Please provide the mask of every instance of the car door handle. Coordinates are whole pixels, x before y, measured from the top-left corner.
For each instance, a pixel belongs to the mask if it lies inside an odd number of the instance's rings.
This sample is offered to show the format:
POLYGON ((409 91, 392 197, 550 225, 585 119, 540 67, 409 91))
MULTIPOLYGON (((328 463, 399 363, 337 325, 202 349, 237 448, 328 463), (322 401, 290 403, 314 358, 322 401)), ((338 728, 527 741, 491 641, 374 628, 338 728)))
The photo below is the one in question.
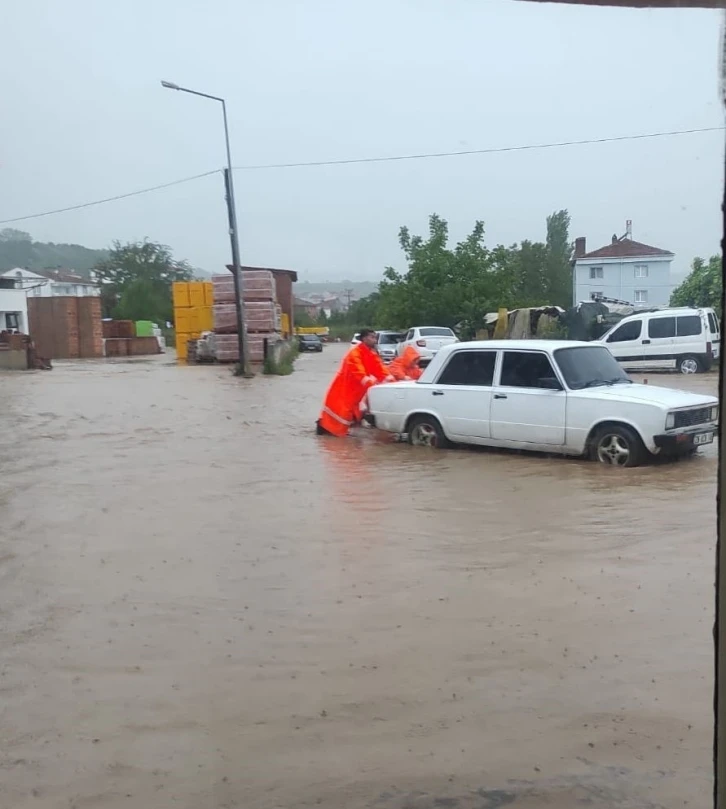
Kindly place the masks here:
POLYGON ((649 344, 652 342, 648 339, 645 339, 641 341, 643 342, 641 343, 645 344, 649 344))
POLYGON ((494 394, 494 399, 507 399, 507 395, 505 394, 494 394))
POLYGON ((434 390, 433 392, 432 390, 432 395, 437 396, 443 396, 444 394, 444 392, 439 390, 434 390))

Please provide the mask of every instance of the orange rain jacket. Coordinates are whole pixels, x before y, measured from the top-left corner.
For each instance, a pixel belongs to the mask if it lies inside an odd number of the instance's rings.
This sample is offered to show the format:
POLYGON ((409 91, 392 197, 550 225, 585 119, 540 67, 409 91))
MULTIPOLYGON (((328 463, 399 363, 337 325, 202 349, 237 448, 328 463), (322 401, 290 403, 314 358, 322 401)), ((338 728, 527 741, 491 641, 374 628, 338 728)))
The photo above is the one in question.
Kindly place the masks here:
POLYGON ((337 436, 345 436, 354 422, 360 419, 361 414, 359 406, 369 387, 391 377, 377 352, 362 343, 347 352, 326 396, 318 424, 330 433, 337 436))
POLYGON ((407 346, 402 355, 393 360, 388 367, 389 373, 393 376, 396 381, 407 380, 416 380, 422 375, 423 371, 417 364, 421 356, 419 352, 411 346, 407 346))

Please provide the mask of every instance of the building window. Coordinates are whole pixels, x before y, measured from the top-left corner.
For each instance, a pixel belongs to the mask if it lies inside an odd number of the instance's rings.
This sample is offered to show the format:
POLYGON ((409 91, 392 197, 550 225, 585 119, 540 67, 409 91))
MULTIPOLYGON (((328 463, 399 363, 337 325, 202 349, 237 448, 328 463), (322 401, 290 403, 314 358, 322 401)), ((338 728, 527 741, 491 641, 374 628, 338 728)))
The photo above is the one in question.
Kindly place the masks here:
POLYGON ((6 329, 11 330, 19 331, 20 327, 19 322, 19 313, 6 313, 5 317, 6 325, 6 329))
POLYGON ((635 290, 634 296, 634 302, 637 304, 643 304, 648 302, 648 290, 635 290))
POLYGON ((648 265, 642 264, 638 264, 634 266, 634 278, 648 278, 648 265))
POLYGON ((603 279, 603 267, 590 267, 590 279, 592 280, 603 279))

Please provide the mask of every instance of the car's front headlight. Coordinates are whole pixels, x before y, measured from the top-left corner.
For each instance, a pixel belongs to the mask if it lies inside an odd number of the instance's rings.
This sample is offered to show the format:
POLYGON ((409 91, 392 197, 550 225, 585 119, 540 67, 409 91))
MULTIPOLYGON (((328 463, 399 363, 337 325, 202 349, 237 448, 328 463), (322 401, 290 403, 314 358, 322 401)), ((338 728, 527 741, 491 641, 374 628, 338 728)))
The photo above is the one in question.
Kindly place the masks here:
POLYGON ((675 413, 668 413, 666 419, 665 430, 674 429, 675 425, 675 413))
POLYGON ((714 406, 710 408, 710 411, 709 416, 711 421, 718 421, 719 415, 719 406, 714 406))

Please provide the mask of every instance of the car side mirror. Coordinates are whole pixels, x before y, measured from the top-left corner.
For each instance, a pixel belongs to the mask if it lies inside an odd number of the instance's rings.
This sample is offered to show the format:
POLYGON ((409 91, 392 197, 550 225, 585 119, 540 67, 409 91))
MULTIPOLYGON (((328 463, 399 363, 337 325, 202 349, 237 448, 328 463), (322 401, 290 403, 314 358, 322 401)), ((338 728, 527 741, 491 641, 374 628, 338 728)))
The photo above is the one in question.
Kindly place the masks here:
POLYGON ((554 377, 544 377, 538 379, 538 387, 542 389, 550 390, 555 391, 561 391, 563 390, 562 386, 558 380, 554 377))

